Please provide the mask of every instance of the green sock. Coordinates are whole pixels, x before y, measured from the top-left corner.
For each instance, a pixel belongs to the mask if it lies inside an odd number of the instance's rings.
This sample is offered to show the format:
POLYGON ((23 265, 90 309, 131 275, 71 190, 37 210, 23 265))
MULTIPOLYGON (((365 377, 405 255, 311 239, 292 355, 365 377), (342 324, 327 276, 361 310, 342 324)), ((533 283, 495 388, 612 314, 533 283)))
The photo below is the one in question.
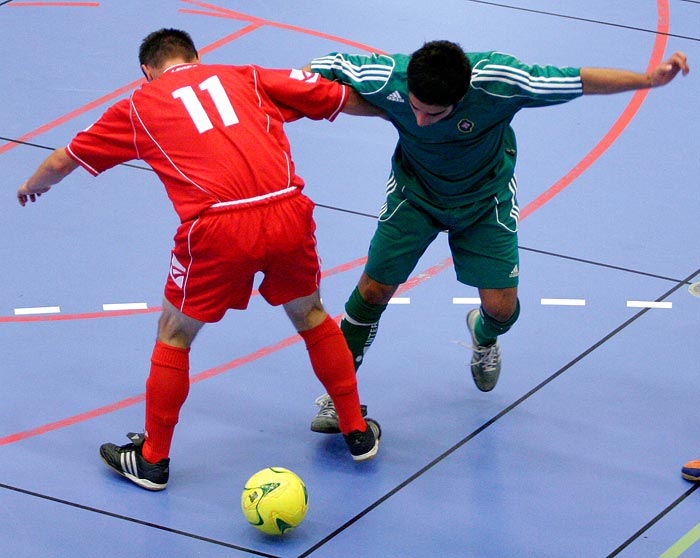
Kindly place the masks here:
POLYGON ((488 345, 495 343, 497 337, 507 332, 512 327, 519 317, 520 311, 520 304, 518 299, 516 302, 516 309, 512 316, 505 322, 499 322, 486 313, 481 307, 480 312, 480 319, 476 321, 475 328, 475 335, 479 344, 488 345))
POLYGON ((371 345, 377 333, 379 320, 387 305, 375 305, 364 302, 356 286, 345 305, 345 313, 341 321, 340 326, 353 357, 356 372, 362 363, 364 355, 371 345))

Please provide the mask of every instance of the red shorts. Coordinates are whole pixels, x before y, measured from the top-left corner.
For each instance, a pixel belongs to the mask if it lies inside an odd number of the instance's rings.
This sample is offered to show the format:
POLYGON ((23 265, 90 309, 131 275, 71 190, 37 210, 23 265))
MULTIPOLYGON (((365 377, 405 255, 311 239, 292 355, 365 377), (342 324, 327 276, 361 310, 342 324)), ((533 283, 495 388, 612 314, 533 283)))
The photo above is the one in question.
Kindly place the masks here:
POLYGON ((314 205, 306 196, 295 192, 293 195, 261 204, 212 209, 195 220, 181 224, 175 236, 169 276, 165 288, 165 298, 188 317, 205 322, 215 322, 220 320, 228 309, 246 309, 252 292, 254 277, 257 272, 265 274, 258 291, 270 305, 280 305, 301 297, 311 295, 319 288, 320 264, 316 250, 315 223, 312 216, 314 205))

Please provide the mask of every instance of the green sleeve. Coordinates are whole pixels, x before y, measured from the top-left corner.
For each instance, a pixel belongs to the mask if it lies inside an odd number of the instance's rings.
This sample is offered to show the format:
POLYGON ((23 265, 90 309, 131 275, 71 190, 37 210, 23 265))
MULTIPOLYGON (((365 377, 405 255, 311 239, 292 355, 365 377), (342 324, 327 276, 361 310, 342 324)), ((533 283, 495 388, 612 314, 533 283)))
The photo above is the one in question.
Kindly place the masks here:
POLYGON ((325 56, 314 59, 311 63, 311 70, 328 79, 338 81, 351 86, 364 96, 373 94, 382 91, 389 81, 396 65, 394 58, 390 56, 378 54, 364 55, 335 53, 331 53, 325 56))
POLYGON ((524 107, 542 106, 566 102, 582 95, 583 91, 579 68, 533 65, 525 64, 509 54, 494 52, 473 59, 472 86, 488 95, 512 100, 515 104, 524 107))

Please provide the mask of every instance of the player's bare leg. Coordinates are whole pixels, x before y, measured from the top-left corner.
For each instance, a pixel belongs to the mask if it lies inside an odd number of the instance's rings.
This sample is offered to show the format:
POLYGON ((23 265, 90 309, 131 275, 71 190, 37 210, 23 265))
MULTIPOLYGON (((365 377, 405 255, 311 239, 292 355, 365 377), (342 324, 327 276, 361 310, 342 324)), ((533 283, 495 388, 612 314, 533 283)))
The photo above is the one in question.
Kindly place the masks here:
MULTIPOLYGON (((379 320, 389 301, 398 289, 398 285, 385 285, 374 280, 363 272, 357 286, 350 296, 345 306, 345 311, 340 327, 351 352, 356 372, 362 363, 365 354, 371 345, 377 333, 379 320)), ((332 399, 325 394, 316 399, 316 405, 320 408, 311 424, 311 431, 323 433, 335 433, 339 431, 337 414, 332 399)), ((361 406, 362 413, 366 415, 366 406, 361 406)))
POLYGON ((285 310, 299 333, 305 342, 314 372, 326 389, 337 412, 338 420, 338 430, 342 432, 354 460, 361 461, 372 457, 377 453, 381 431, 379 424, 371 419, 365 420, 361 412, 356 377, 351 355, 340 328, 323 309, 318 291, 311 295, 300 298, 284 305, 285 310))
POLYGON ((179 419, 179 413, 189 393, 189 347, 204 323, 186 316, 165 299, 158 327, 158 334, 151 358, 150 372, 146 384, 146 405, 145 432, 141 434, 131 433, 127 435, 132 443, 121 446, 109 443, 101 445, 100 455, 107 465, 139 486, 151 490, 163 490, 167 485, 169 474, 169 453, 175 427, 179 419))

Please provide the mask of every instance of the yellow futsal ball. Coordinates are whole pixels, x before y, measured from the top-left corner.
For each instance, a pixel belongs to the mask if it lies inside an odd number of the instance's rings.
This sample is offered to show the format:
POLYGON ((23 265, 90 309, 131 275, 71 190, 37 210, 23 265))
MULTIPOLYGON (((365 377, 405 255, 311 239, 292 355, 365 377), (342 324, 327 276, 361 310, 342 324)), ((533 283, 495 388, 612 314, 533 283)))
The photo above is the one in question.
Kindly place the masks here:
POLYGON ((304 483, 296 474, 287 469, 279 467, 269 467, 254 474, 246 483, 241 498, 242 511, 249 523, 264 533, 275 535, 280 535, 297 527, 304 520, 308 507, 308 494, 304 483))

